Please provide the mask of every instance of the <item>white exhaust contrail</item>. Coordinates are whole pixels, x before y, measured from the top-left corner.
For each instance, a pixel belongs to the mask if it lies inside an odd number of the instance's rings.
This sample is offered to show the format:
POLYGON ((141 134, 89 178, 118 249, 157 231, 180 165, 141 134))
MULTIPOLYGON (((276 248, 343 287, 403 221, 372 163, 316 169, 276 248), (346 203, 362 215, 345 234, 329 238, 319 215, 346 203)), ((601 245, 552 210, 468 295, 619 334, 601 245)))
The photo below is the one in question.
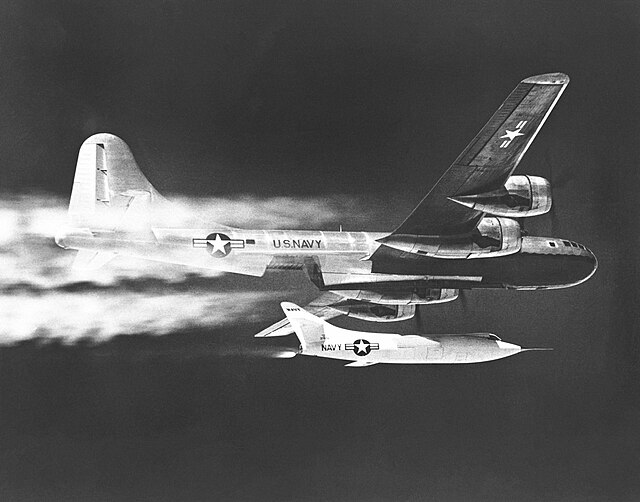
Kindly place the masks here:
MULTIPOLYGON (((74 257, 55 246, 53 238, 57 229, 65 223, 68 202, 66 198, 47 195, 6 195, 0 196, 0 344, 13 343, 35 337, 58 338, 70 342, 84 338, 100 341, 122 334, 166 334, 190 328, 214 328, 232 324, 238 320, 260 322, 261 304, 286 300, 290 293, 283 287, 278 292, 249 289, 215 271, 197 270, 133 259, 117 258, 107 267, 92 271, 78 271, 71 268, 74 257)), ((305 198, 283 197, 253 199, 245 196, 237 199, 225 198, 198 198, 178 197, 173 199, 180 211, 212 216, 230 215, 229 224, 240 225, 292 227, 301 226, 328 227, 340 220, 340 215, 366 215, 367 211, 353 211, 359 203, 355 197, 305 198)))

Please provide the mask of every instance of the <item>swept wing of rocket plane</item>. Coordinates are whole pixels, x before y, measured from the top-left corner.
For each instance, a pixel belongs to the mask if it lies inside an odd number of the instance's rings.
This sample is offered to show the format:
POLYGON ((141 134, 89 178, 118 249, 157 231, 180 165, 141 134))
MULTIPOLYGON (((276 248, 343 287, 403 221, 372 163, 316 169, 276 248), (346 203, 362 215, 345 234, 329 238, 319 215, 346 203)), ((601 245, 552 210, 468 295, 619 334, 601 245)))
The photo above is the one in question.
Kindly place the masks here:
MULTIPOLYGON (((77 250, 76 267, 100 267, 116 256, 122 255, 260 277, 268 270, 303 270, 322 293, 305 308, 325 320, 341 315, 379 322, 399 321, 413 317, 416 306, 456 300, 460 289, 502 288, 523 290, 562 288, 581 284, 595 272, 598 260, 584 245, 557 237, 541 237, 524 234, 518 220, 546 213, 552 205, 550 182, 537 176, 512 175, 570 81, 567 74, 551 73, 524 78, 480 131, 417 206, 394 231, 386 232, 342 232, 294 230, 257 230, 233 228, 222 224, 178 215, 141 172, 126 142, 110 133, 97 134, 84 141, 79 152, 66 226, 55 235, 58 246, 77 250)), ((289 320, 285 318, 255 336, 286 336, 294 331, 289 320)))

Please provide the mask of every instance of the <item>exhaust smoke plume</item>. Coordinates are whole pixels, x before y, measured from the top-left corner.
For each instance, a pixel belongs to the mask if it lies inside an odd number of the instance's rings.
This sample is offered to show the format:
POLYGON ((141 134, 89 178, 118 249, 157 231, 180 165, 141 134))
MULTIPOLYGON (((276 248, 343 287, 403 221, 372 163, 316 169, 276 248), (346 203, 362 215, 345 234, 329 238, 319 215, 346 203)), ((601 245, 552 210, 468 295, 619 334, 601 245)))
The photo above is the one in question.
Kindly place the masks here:
MULTIPOLYGON (((37 195, 4 195, 0 200, 0 343, 5 344, 33 338, 55 338, 70 342, 82 339, 105 340, 117 335, 140 333, 162 335, 188 329, 211 329, 233 324, 237 319, 259 323, 262 317, 275 318, 266 305, 292 298, 292 287, 284 286, 277 291, 262 285, 260 279, 245 279, 218 272, 119 257, 98 270, 80 271, 70 268, 76 252, 62 250, 55 245, 53 238, 57 230, 65 224, 68 199, 41 194, 37 195)), ((177 213, 198 214, 205 221, 214 221, 247 228, 334 228, 341 222, 359 226, 367 210, 353 197, 338 196, 325 199, 283 197, 269 198, 196 198, 180 197, 174 199, 177 213), (339 218, 344 214, 351 215, 345 221, 339 218)), ((300 274, 300 283, 306 280, 300 274)))

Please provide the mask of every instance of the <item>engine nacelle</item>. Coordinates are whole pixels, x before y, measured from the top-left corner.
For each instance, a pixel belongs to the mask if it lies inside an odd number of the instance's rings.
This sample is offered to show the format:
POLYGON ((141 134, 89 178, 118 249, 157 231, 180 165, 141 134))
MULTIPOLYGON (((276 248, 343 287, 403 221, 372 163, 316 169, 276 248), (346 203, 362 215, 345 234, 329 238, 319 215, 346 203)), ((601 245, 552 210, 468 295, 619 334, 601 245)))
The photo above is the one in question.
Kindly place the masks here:
MULTIPOLYGON (((457 289, 435 289, 423 287, 418 287, 413 289, 386 289, 378 291, 370 290, 340 290, 339 294, 349 299, 380 304, 387 306, 396 306, 441 303, 451 301, 457 299, 459 292, 457 289)), ((331 305, 332 308, 339 309, 339 305, 331 305)), ((353 308, 350 304, 348 308, 353 308)))
POLYGON ((363 304, 341 305, 332 305, 331 308, 336 310, 349 317, 376 322, 393 322, 407 320, 413 318, 415 314, 416 305, 397 305, 399 304, 389 305, 373 304, 361 303, 363 304))
POLYGON ((530 217, 545 214, 551 209, 552 201, 551 186, 548 180, 542 177, 525 175, 510 176, 502 188, 486 193, 453 197, 449 199, 470 208, 496 216, 511 217, 530 217))
POLYGON ((453 259, 467 259, 502 256, 517 253, 521 248, 521 228, 519 223, 512 219, 492 216, 482 218, 473 233, 459 236, 440 236, 394 235, 380 240, 386 245, 406 252, 434 258, 453 259))

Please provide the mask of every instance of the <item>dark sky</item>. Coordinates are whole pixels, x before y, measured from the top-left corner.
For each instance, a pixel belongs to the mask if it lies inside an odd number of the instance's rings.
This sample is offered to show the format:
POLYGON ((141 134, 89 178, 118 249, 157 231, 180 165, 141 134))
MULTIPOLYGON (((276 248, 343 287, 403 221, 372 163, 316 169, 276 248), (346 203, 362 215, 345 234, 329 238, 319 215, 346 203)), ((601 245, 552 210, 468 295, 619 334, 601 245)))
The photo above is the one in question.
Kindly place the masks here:
MULTIPOLYGON (((631 145, 637 141, 634 111, 638 98, 638 11, 633 2, 469 2, 273 2, 246 1, 182 2, 3 2, 1 68, 3 95, 0 111, 3 188, 23 190, 28 186, 68 193, 79 145, 91 133, 109 131, 126 139, 153 182, 166 190, 211 193, 270 191, 332 192, 405 190, 414 186, 418 197, 455 157, 520 79, 535 73, 564 70, 574 81, 546 131, 545 143, 529 153, 528 164, 536 167, 547 154, 583 171, 598 161, 617 166, 635 161, 631 145)), ((610 173, 603 170, 598 183, 612 184, 610 173)))
MULTIPOLYGON (((3 193, 51 192, 66 197, 70 190, 79 144, 92 133, 110 131, 126 139, 143 169, 160 191, 196 195, 325 195, 345 192, 381 202, 366 229, 400 222, 523 77, 553 71, 565 71, 573 80, 518 171, 552 178, 556 220, 543 216, 527 225, 532 234, 554 232, 590 246, 601 262, 595 277, 577 288, 544 292, 470 292, 464 301, 422 309, 421 320, 383 329, 435 333, 488 330, 521 345, 555 347, 553 353, 530 353, 485 365, 345 368, 338 362, 299 357, 287 361, 261 358, 254 348, 296 344, 293 339, 258 341, 250 336, 279 317, 278 298, 265 307, 265 319, 244 319, 213 331, 186 328, 163 336, 141 331, 106 342, 65 345, 36 339, 0 348, 0 500, 638 500, 640 496, 640 371, 638 257, 640 10, 635 2, 267 2, 238 0, 226 2, 3 2, 0 8, 0 188, 3 193), (247 356, 229 356, 230 347, 247 356)), ((313 298, 314 290, 299 273, 230 279, 214 287, 251 291, 298 289, 293 302, 313 298)), ((78 283, 74 292, 94 295, 92 284, 78 283)), ((165 287, 193 289, 192 277, 179 284, 165 287)))

